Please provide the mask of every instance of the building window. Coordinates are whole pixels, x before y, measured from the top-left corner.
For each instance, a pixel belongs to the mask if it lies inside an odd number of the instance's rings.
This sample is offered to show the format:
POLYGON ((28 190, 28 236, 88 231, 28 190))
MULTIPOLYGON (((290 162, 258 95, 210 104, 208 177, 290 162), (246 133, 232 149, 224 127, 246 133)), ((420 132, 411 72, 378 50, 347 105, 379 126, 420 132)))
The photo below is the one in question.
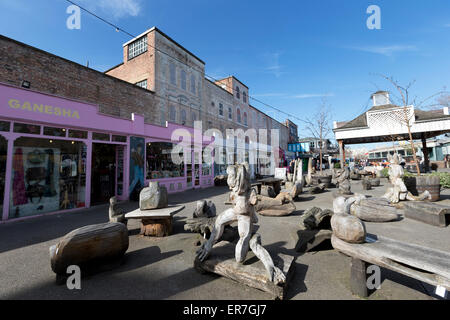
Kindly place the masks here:
POLYGON ((240 98, 240 90, 238 86, 236 86, 236 96, 239 100, 240 98))
POLYGON ((195 112, 191 112, 191 118, 193 125, 194 123, 197 119, 197 116, 195 112))
POLYGON ((247 114, 245 111, 243 117, 244 125, 247 126, 248 124, 247 114))
POLYGON ((147 36, 145 36, 135 41, 128 45, 128 60, 129 60, 147 51, 147 36))
POLYGON ((223 104, 221 103, 219 103, 219 116, 222 116, 223 118, 223 104))
POLYGON ((186 72, 183 70, 181 70, 181 88, 184 90, 186 90, 186 72))
POLYGON ((185 125, 186 123, 186 112, 185 110, 181 110, 180 115, 180 121, 182 125, 185 125))
POLYGON ((232 120, 233 118, 233 114, 232 109, 230 106, 228 109, 228 116, 229 120, 232 120))
MULTIPOLYGON (((175 164, 172 160, 171 155, 172 150, 175 146, 171 143, 161 142, 153 142, 151 143, 147 143, 146 152, 146 175, 147 179, 157 179, 166 178, 183 177, 185 176, 184 169, 184 161, 179 164, 175 164)), ((181 151, 179 155, 182 160, 183 158, 183 154, 181 151)))
POLYGON ((169 66, 170 76, 170 82, 171 84, 176 86, 176 69, 174 64, 172 63, 171 62, 169 66))
POLYGON ((246 103, 247 103, 247 95, 245 91, 243 93, 243 102, 246 103))
POLYGON ((147 89, 147 79, 140 81, 135 84, 136 85, 139 87, 146 89, 147 89))
POLYGON ((240 109, 237 109, 237 122, 240 123, 241 123, 241 114, 240 109))
POLYGON ((191 91, 191 93, 196 94, 196 90, 195 77, 194 75, 191 75, 190 85, 191 91))
POLYGON ((9 218, 17 218, 35 215, 67 209, 85 207, 86 167, 86 146, 81 142, 52 139, 32 138, 22 137, 14 140, 13 159, 13 173, 10 180, 11 185, 9 218))
POLYGON ((176 110, 174 106, 172 104, 169 108, 169 121, 174 122, 172 123, 176 122, 176 110))

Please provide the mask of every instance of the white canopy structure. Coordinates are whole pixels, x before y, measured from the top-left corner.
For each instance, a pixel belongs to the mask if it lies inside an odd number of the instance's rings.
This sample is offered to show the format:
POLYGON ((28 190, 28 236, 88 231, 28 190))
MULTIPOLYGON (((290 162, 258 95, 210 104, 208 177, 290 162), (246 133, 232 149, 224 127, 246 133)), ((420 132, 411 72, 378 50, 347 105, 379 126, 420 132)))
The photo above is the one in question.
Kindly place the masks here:
MULTIPOLYGON (((411 106, 397 106, 390 103, 388 92, 380 91, 372 95, 373 105, 369 110, 352 120, 347 122, 334 122, 333 129, 335 137, 339 144, 341 163, 345 162, 345 145, 409 140, 408 125, 408 120, 411 133, 414 140, 422 140, 423 150, 427 150, 426 143, 426 139, 444 134, 450 132, 450 117, 448 107, 438 110, 425 111, 411 106)), ((425 168, 428 169, 429 165, 428 154, 424 151, 424 156, 425 168)))

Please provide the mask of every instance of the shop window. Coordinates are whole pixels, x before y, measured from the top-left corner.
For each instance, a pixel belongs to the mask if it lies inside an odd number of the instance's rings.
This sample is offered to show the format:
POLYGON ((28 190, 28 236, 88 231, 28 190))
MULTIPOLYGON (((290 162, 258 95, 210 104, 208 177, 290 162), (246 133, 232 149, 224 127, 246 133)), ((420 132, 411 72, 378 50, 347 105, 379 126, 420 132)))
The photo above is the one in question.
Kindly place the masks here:
POLYGON ((120 142, 125 143, 127 142, 127 138, 126 136, 114 135, 112 137, 112 141, 116 142, 120 142))
MULTIPOLYGON (((158 179, 167 178, 184 177, 184 161, 179 164, 175 164, 172 160, 171 154, 172 150, 175 145, 171 143, 161 142, 153 142, 147 143, 146 152, 146 165, 147 179, 158 179)), ((180 152, 179 157, 184 160, 183 154, 184 153, 180 152)))
POLYGON ((92 138, 94 139, 92 140, 106 141, 110 141, 110 136, 109 134, 93 132, 92 138))
POLYGON ((14 141, 13 161, 11 181, 10 208, 9 217, 14 218, 36 215, 44 213, 77 208, 85 206, 86 168, 86 146, 81 142, 22 137, 14 141))
POLYGON ((71 138, 83 139, 87 139, 88 137, 88 133, 87 131, 73 130, 69 129, 69 134, 67 135, 71 138))
POLYGON ((27 124, 19 123, 14 123, 14 132, 18 133, 33 134, 40 134, 40 126, 36 125, 27 124))
POLYGON ((44 127, 44 135, 52 136, 65 137, 66 135, 66 129, 62 128, 46 127, 44 127))
POLYGON ((0 121, 0 131, 7 132, 11 131, 10 130, 10 122, 4 121, 0 121))

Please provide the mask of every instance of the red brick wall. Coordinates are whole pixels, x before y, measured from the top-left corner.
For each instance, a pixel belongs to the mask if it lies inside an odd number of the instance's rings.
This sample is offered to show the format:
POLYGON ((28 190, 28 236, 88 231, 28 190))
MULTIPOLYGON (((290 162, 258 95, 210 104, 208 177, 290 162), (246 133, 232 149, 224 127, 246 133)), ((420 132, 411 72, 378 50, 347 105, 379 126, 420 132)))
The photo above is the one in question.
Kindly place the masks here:
POLYGON ((145 79, 147 79, 148 90, 155 90, 155 59, 154 51, 155 43, 155 36, 154 31, 146 35, 148 38, 148 51, 128 61, 128 46, 123 47, 123 64, 120 65, 104 73, 109 75, 126 81, 134 84, 145 79))
POLYGON ((157 123, 157 116, 160 112, 155 112, 155 98, 153 92, 138 87, 121 80, 108 76, 102 73, 13 40, 0 35, 0 82, 17 86, 21 85, 22 80, 31 81, 31 89, 42 92, 99 105, 99 111, 105 114, 131 119, 131 112, 144 115, 146 122, 152 124, 157 123))

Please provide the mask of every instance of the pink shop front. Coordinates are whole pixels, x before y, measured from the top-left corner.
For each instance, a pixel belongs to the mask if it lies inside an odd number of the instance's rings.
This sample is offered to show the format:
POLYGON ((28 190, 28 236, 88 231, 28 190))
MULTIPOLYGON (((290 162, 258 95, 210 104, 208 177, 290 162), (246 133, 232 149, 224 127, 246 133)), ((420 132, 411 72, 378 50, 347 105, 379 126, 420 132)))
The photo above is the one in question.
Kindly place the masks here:
POLYGON ((179 154, 182 163, 176 164, 171 159, 171 150, 178 141, 172 142, 171 138, 173 130, 180 129, 190 137, 194 137, 194 129, 169 123, 166 127, 145 124, 143 116, 132 114, 132 120, 99 114, 97 106, 6 85, 0 85, 0 221, 2 222, 79 209, 109 202, 110 197, 115 196, 120 200, 137 199, 140 188, 148 185, 149 181, 158 181, 167 188, 169 193, 213 186, 214 166, 198 161, 201 150, 210 142, 205 137, 201 146, 192 145, 188 155, 182 148, 179 154))

